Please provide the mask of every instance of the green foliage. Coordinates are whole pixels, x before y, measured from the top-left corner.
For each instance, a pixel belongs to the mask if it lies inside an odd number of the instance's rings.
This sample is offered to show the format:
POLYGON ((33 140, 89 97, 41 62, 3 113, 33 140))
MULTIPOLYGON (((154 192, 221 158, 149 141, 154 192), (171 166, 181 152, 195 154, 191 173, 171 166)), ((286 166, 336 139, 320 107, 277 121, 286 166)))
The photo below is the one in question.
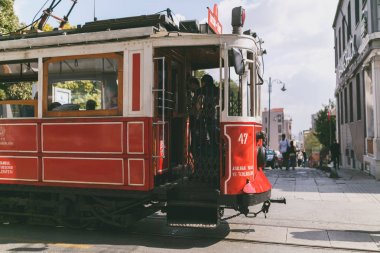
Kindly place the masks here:
POLYGON ((94 100, 97 105, 96 109, 100 109, 101 105, 101 81, 83 80, 74 80, 76 81, 71 81, 59 82, 53 85, 56 87, 71 90, 71 103, 79 104, 81 109, 85 109, 86 103, 89 99, 94 100))
POLYGON ((209 74, 205 71, 203 70, 195 70, 194 73, 194 77, 195 77, 200 80, 201 80, 201 79, 205 74, 209 74))
POLYGON ((315 150, 319 149, 321 146, 321 144, 317 138, 314 133, 309 133, 311 134, 306 135, 304 141, 305 152, 309 155, 312 154, 312 151, 315 150))
POLYGON ((19 83, 14 83, 10 84, 2 83, 0 85, 0 100, 27 100, 32 99, 32 89, 33 83, 31 82, 17 82, 19 83))
POLYGON ((19 21, 17 16, 15 15, 13 6, 14 4, 14 0, 0 0, 0 33, 5 34, 16 31, 19 27, 19 21))
MULTIPOLYGON (((45 32, 49 31, 53 31, 54 29, 55 28, 51 25, 47 23, 46 23, 43 28, 44 33, 45 32)), ((72 24, 69 23, 65 24, 62 30, 65 30, 76 29, 76 27, 71 25, 72 24)), ((34 29, 37 30, 38 24, 38 22, 34 24, 34 29)))
POLYGON ((329 100, 329 105, 323 106, 325 107, 318 112, 315 124, 316 125, 315 134, 315 135, 321 144, 325 147, 329 147, 333 141, 336 137, 336 120, 335 116, 331 116, 329 121, 328 118, 328 114, 329 108, 334 108, 335 106, 333 102, 329 100))
POLYGON ((238 84, 233 80, 230 80, 229 89, 229 115, 232 116, 241 116, 242 111, 241 108, 241 100, 240 96, 241 96, 238 84))

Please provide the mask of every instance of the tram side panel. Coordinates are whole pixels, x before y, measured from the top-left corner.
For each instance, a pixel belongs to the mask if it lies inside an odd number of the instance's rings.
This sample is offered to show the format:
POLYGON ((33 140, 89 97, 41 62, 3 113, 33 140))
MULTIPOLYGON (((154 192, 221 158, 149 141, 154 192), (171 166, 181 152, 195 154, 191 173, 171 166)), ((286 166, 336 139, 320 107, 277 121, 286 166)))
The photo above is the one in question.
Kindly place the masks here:
MULTIPOLYGON (((254 199, 259 193, 269 199, 270 195, 271 185, 269 181, 264 174, 262 168, 258 168, 257 157, 258 146, 260 146, 261 141, 256 139, 256 133, 261 132, 261 125, 256 124, 240 123, 231 122, 231 123, 222 123, 222 137, 224 141, 224 154, 222 163, 224 166, 221 176, 221 193, 225 195, 234 196, 245 195, 250 196, 254 199)), ((254 200, 252 204, 257 201, 260 202, 259 200, 254 200)))
POLYGON ((76 188, 91 188, 118 189, 138 191, 147 191, 153 188, 153 173, 151 173, 151 147, 148 137, 152 135, 152 122, 150 118, 126 118, 117 121, 86 119, 71 119, 69 123, 62 120, 53 120, 31 121, 27 123, 18 120, 3 122, 0 126, 0 184, 21 184, 43 186, 56 186, 76 188))

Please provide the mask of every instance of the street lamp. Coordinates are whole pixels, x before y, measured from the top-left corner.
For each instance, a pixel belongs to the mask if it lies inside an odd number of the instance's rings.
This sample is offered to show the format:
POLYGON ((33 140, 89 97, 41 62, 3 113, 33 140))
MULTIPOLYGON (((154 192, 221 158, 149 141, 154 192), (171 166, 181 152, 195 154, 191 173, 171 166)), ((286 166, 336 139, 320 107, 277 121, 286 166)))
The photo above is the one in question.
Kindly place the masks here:
POLYGON ((272 80, 270 76, 269 78, 268 87, 269 101, 268 108, 269 106, 268 115, 268 148, 270 147, 270 131, 271 119, 270 115, 271 111, 271 98, 272 86, 272 82, 275 83, 282 85, 281 91, 285 92, 286 91, 285 84, 280 80, 276 79, 272 80))

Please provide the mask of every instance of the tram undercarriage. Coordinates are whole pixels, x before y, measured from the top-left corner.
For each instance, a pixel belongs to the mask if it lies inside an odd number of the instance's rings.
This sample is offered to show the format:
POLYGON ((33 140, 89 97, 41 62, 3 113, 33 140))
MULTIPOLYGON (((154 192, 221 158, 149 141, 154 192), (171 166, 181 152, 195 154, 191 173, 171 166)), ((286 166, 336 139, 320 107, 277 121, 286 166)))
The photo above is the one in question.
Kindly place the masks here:
POLYGON ((62 226, 75 229, 88 228, 93 228, 105 225, 116 227, 127 227, 139 220, 156 212, 160 209, 159 205, 152 202, 151 194, 132 193, 126 194, 122 191, 107 190, 105 191, 87 190, 44 187, 43 190, 38 187, 29 187, 25 186, 19 187, 5 186, 1 186, 2 197, 0 197, 0 222, 24 223, 53 226, 62 226))

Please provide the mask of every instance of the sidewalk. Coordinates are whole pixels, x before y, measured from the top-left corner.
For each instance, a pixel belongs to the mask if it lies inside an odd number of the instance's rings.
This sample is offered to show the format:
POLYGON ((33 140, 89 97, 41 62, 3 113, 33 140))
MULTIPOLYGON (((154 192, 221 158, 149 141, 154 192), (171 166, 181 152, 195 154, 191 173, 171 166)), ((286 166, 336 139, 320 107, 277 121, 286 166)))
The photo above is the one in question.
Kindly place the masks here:
POLYGON ((343 180, 349 181, 350 180, 354 180, 352 181, 359 180, 375 180, 374 176, 370 175, 367 173, 361 170, 348 169, 344 168, 341 168, 337 170, 338 176, 343 180))
MULTIPOLYGON (((343 168, 338 171, 339 179, 329 178, 326 172, 317 169, 307 168, 298 168, 294 170, 266 170, 265 172, 273 185, 272 198, 287 197, 287 206, 272 204, 268 219, 260 218, 255 219, 254 224, 255 233, 246 234, 246 239, 261 241, 279 242, 289 244, 316 246, 367 251, 380 251, 380 182, 373 177, 362 172, 343 168)), ((244 222, 244 219, 239 219, 239 222, 244 222)))

